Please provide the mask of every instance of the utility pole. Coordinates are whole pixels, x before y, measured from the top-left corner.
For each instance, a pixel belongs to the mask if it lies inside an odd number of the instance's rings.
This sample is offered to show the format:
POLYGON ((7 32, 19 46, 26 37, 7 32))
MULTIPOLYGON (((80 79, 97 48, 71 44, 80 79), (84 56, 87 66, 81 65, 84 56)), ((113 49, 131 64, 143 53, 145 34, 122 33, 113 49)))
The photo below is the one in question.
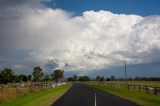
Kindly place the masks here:
POLYGON ((124 59, 124 64, 125 72, 126 82, 126 86, 127 84, 127 77, 126 66, 126 61, 124 59))

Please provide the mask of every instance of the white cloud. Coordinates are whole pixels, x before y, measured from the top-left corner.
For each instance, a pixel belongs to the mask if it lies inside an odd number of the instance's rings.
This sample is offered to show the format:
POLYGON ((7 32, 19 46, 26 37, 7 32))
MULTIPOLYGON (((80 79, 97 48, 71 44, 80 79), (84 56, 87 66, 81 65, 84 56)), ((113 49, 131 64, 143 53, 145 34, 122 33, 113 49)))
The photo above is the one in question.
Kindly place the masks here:
POLYGON ((13 68, 20 69, 18 68, 22 68, 23 70, 24 66, 20 65, 16 64, 18 65, 14 65, 13 68))
MULTIPOLYGON (((45 69, 46 64, 56 63, 58 67, 68 70, 92 70, 105 68, 111 66, 116 66, 121 65, 124 58, 129 64, 133 64, 146 63, 153 62, 156 57, 153 56, 153 54, 158 57, 160 52, 160 16, 140 17, 142 16, 135 15, 115 14, 108 11, 88 11, 84 12, 82 16, 72 16, 72 14, 63 10, 57 9, 53 9, 45 7, 41 8, 38 7, 32 8, 24 6, 20 7, 15 7, 14 11, 8 10, 8 14, 5 15, 8 18, 2 19, 4 17, 0 16, 1 20, 3 23, 0 27, 0 40, 2 45, 0 47, 4 48, 20 50, 28 50, 26 59, 25 57, 22 61, 31 62, 42 65, 45 69), (16 18, 11 18, 15 16, 16 13, 16 18), (17 13, 18 10, 21 13, 17 13), (55 62, 50 62, 52 60, 55 62), (8 42, 10 42, 8 46, 8 42)), ((0 15, 2 12, 0 10, 0 15)))

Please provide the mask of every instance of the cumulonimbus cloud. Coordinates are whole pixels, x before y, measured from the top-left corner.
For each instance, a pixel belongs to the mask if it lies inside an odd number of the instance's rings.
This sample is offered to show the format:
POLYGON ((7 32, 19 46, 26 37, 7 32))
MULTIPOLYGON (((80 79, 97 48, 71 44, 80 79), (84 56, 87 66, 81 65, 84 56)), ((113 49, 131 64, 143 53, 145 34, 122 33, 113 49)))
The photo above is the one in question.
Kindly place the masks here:
MULTIPOLYGON (((4 51, 10 51, 15 50, 20 52, 22 57, 24 57, 19 60, 24 62, 21 63, 30 67, 29 61, 35 64, 39 64, 45 67, 49 65, 49 66, 61 68, 68 70, 92 70, 106 68, 111 66, 115 66, 121 64, 124 59, 130 64, 148 63, 160 60, 159 56, 160 52, 160 16, 152 16, 144 17, 136 15, 117 14, 107 11, 102 10, 100 11, 88 11, 84 12, 82 16, 74 16, 70 13, 60 9, 52 9, 44 6, 30 6, 26 5, 18 6, 11 8, 10 7, 0 10, 0 19, 0 49, 4 51), (28 51, 26 52, 22 52, 20 51, 28 51), (5 12, 7 14, 2 14, 5 12)), ((12 58, 12 62, 16 59, 16 63, 11 63, 14 66, 19 66, 20 62, 17 62, 17 55, 15 54, 12 58)), ((4 58, 1 52, 0 59, 4 58)), ((8 55, 12 54, 11 51, 8 55)), ((10 59, 8 57, 8 62, 10 59)), ((1 61, 5 63, 7 62, 1 61)))

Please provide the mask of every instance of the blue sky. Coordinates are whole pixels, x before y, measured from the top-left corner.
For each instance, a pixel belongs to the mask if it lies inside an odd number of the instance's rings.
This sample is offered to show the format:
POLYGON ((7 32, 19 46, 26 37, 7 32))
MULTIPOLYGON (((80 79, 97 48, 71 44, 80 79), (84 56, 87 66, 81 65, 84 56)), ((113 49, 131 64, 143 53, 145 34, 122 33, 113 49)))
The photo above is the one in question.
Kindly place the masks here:
POLYGON ((103 10, 110 11, 114 13, 123 14, 134 14, 143 16, 154 15, 159 15, 160 13, 160 0, 53 0, 45 4, 53 8, 59 8, 63 9, 67 11, 74 12, 76 16, 77 15, 81 15, 84 11, 90 10, 94 10, 96 11, 103 10))

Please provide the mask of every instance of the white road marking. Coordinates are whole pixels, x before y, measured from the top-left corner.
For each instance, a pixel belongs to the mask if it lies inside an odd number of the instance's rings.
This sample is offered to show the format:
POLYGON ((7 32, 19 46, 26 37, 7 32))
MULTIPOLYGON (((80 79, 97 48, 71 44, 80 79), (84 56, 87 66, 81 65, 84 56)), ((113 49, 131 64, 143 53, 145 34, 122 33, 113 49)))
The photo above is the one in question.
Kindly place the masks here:
POLYGON ((94 94, 95 98, 95 106, 97 105, 96 102, 96 93, 94 94))

